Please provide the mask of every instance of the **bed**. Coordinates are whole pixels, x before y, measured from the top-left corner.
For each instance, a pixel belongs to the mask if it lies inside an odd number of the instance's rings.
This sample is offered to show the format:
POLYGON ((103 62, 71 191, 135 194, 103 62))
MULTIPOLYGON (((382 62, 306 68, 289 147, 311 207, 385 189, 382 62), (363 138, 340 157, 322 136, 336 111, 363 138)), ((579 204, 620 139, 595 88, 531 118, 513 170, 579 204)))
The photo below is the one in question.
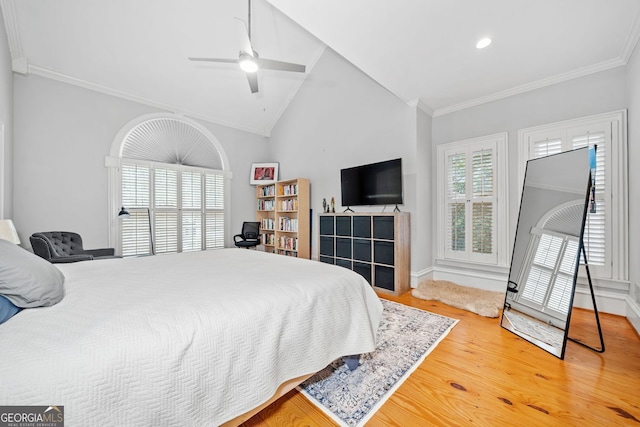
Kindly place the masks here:
POLYGON ((313 261, 236 248, 136 258, 102 260, 55 265, 64 275, 65 298, 54 306, 25 309, 0 326, 0 405, 63 405, 66 425, 212 426, 241 421, 271 399, 339 357, 373 351, 382 309, 379 299, 365 280, 350 270, 313 261))

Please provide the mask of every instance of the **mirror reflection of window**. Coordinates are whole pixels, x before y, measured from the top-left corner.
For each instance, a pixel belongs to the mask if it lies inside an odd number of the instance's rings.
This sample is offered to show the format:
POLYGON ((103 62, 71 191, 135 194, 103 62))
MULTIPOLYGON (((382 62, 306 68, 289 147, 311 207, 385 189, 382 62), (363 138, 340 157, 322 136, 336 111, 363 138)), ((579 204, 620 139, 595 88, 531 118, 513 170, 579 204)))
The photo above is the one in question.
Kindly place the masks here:
POLYGON ((603 266, 605 262, 605 242, 606 226, 605 193, 605 154, 604 145, 607 139, 604 132, 587 132, 582 133, 578 132, 564 141, 558 138, 553 138, 534 142, 532 148, 533 158, 538 158, 580 148, 597 146, 601 148, 596 151, 595 177, 593 179, 596 185, 593 191, 593 203, 585 225, 584 236, 584 243, 588 261, 591 266, 603 266))
POLYGON ((522 291, 516 300, 521 303, 556 317, 562 320, 566 319, 569 309, 573 287, 573 280, 579 245, 578 238, 542 230, 534 229, 531 234, 532 235, 530 252, 534 254, 523 267, 526 276, 519 282, 523 283, 522 291))

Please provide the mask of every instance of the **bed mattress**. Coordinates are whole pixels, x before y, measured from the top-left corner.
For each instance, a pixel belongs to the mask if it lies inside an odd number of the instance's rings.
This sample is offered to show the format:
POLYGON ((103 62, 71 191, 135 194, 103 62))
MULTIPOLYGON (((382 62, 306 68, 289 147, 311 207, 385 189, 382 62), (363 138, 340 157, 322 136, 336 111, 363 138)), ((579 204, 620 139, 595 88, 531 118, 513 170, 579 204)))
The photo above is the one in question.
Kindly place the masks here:
POLYGON ((57 265, 65 276, 65 298, 55 306, 25 310, 0 327, 0 405, 63 405, 68 426, 117 425, 153 426, 218 425, 266 402, 282 382, 320 370, 338 357, 373 351, 382 309, 379 299, 365 280, 350 270, 318 262, 241 249, 217 250, 136 258, 101 260, 57 265))

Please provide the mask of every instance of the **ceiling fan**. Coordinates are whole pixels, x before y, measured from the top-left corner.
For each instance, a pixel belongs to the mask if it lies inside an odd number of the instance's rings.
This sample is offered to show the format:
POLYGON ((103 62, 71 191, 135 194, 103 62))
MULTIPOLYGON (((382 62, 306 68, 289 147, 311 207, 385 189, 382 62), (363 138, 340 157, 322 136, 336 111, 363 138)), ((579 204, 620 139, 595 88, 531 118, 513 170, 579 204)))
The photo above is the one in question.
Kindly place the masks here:
POLYGON ((294 72, 300 72, 304 73, 306 69, 305 65, 298 64, 280 61, 264 58, 260 58, 258 54, 253 48, 251 42, 251 0, 248 0, 248 25, 239 18, 237 18, 241 40, 241 45, 238 59, 212 58, 191 57, 187 58, 192 61, 230 63, 237 63, 246 74, 252 94, 258 92, 258 86, 257 73, 259 69, 265 69, 294 72))

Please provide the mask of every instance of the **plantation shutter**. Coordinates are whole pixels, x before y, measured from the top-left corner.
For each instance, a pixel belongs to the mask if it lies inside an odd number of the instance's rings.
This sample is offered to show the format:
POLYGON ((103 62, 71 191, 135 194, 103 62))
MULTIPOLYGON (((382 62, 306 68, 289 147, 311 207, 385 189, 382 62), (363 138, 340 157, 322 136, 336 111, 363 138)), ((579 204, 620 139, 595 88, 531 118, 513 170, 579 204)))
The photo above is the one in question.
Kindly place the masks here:
POLYGON ((178 171, 171 169, 156 168, 154 172, 155 183, 154 194, 155 207, 153 215, 154 217, 154 240, 156 253, 163 253, 178 252, 177 235, 178 237, 178 171))
MULTIPOLYGON (((566 132, 561 132, 562 136, 536 140, 532 140, 530 146, 531 158, 537 158, 560 153, 566 151, 580 148, 597 146, 596 154, 595 195, 595 212, 588 212, 584 232, 584 242, 589 266, 606 266, 607 213, 609 207, 606 206, 607 188, 606 178, 607 174, 605 161, 607 149, 607 134, 604 130, 600 131, 590 132, 583 129, 571 129, 566 132)), ((587 184, 585 182, 585 192, 587 184)))
POLYGON ((473 253, 482 254, 492 254, 494 246, 494 182, 493 178, 494 172, 494 151, 491 149, 483 149, 472 153, 473 164, 472 165, 472 179, 473 187, 471 200, 472 206, 472 249, 473 253))
POLYGON ((606 240, 606 236, 605 175, 605 146, 606 140, 604 131, 573 136, 572 141, 572 149, 596 146, 596 168, 595 175, 592 179, 595 186, 595 209, 588 212, 585 227, 583 239, 589 265, 604 265, 606 254, 605 250, 606 240))
POLYGON ((205 239, 205 248, 208 249, 224 247, 224 180, 222 175, 214 174, 205 174, 205 228, 206 232, 205 239))
POLYGON ((466 251, 466 154, 464 153, 454 153, 446 155, 447 161, 447 216, 446 221, 447 231, 446 235, 447 249, 449 256, 455 258, 458 254, 464 254, 466 251))
POLYGON ((122 166, 122 204, 130 213, 130 218, 122 220, 122 256, 146 255, 151 253, 151 241, 149 231, 149 213, 152 219, 154 248, 156 253, 183 252, 224 247, 225 226, 224 205, 224 177, 222 173, 215 173, 198 170, 180 170, 180 167, 152 167, 145 164, 127 163, 122 166))
POLYGON ((129 218, 120 218, 122 231, 122 256, 128 256, 143 255, 151 253, 149 229, 149 218, 147 208, 149 207, 150 195, 150 175, 151 171, 148 166, 136 164, 123 164, 121 177, 122 183, 122 204, 130 214, 129 218))
POLYGON ((202 178, 201 174, 193 172, 182 172, 182 249, 184 252, 198 250, 202 249, 202 215, 201 211, 202 201, 202 178))
POLYGON ((445 194, 446 198, 445 225, 445 258, 488 263, 497 263, 496 238, 496 195, 495 186, 496 164, 496 147, 495 142, 484 142, 472 144, 445 152, 446 184, 445 194))
POLYGON ((562 140, 557 138, 540 141, 535 141, 532 148, 533 154, 532 158, 538 158, 560 153, 563 151, 562 146, 562 140))

